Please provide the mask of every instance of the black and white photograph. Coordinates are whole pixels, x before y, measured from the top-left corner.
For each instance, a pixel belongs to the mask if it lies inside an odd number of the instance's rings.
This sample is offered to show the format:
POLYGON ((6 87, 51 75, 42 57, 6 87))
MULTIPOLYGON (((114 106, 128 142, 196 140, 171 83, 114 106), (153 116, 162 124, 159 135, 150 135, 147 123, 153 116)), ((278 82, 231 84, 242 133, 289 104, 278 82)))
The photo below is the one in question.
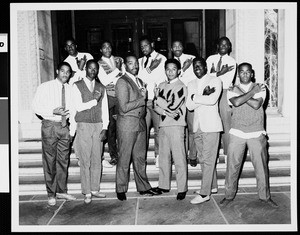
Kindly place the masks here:
POLYGON ((297 2, 291 2, 112 2, 98 3, 84 2, 42 3, 10 3, 10 30, 9 34, 10 54, 10 147, 11 232, 192 232, 261 231, 297 231, 297 18, 297 2))

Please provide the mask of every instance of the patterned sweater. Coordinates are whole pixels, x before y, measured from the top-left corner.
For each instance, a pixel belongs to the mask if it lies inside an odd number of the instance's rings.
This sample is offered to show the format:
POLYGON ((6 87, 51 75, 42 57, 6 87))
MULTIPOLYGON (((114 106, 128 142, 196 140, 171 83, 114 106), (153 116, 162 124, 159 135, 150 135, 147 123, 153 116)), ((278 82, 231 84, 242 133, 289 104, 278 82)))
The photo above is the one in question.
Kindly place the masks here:
POLYGON ((154 103, 155 111, 160 114, 160 127, 167 126, 186 126, 185 115, 186 117, 186 107, 187 91, 186 87, 182 81, 177 78, 177 79, 170 82, 163 82, 158 86, 159 90, 159 96, 155 99, 154 103), (173 111, 178 111, 179 115, 177 117, 173 118, 163 114, 164 112, 168 112, 168 110, 173 111))

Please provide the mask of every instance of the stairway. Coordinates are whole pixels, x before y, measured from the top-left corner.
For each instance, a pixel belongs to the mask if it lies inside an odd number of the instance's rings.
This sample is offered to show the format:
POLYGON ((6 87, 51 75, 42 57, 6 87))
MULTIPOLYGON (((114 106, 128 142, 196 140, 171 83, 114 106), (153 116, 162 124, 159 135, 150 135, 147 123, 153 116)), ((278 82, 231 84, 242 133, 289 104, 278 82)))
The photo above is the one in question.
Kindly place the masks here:
MULTIPOLYGON (((289 119, 281 117, 277 115, 269 115, 267 121, 267 130, 269 138, 269 164, 270 186, 290 186, 291 182, 291 156, 289 119)), ((38 138, 23 139, 19 140, 19 195, 33 195, 46 194, 42 165, 41 140, 38 138)), ((80 171, 76 157, 73 150, 70 157, 70 162, 68 182, 68 192, 72 194, 81 194, 79 173, 80 171)), ((256 181, 253 167, 249 155, 247 155, 239 183, 240 187, 256 187, 256 181)), ((158 186, 158 168, 155 167, 154 158, 154 139, 150 138, 150 145, 147 157, 147 174, 150 182, 153 187, 158 186)), ((103 168, 102 178, 100 187, 102 192, 115 192, 115 175, 116 167, 111 168, 103 168)), ((199 163, 195 168, 188 165, 188 189, 192 191, 200 188, 202 174, 199 163)), ((224 188, 226 166, 224 160, 223 150, 220 148, 220 158, 217 166, 218 182, 219 188, 224 188)), ((131 167, 129 187, 128 191, 135 192, 136 188, 133 176, 133 171, 131 167)), ((172 189, 176 189, 176 182, 175 175, 173 172, 171 185, 172 189)), ((106 160, 110 159, 106 144, 104 156, 106 160)), ((173 170, 174 173, 174 165, 173 170)))

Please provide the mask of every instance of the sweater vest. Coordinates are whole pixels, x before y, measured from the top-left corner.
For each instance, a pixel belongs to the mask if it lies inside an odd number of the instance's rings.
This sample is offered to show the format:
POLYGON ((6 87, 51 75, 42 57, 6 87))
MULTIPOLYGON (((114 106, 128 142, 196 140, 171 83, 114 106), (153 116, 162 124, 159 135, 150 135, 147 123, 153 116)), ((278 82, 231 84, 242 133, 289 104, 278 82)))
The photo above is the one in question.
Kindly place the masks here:
MULTIPOLYGON (((264 114, 263 105, 257 110, 256 110, 251 107, 246 103, 245 103, 237 107, 232 106, 232 113, 231 126, 232 128, 240 130, 246 133, 256 132, 259 131, 263 131, 264 129, 264 114)), ((252 89, 252 87, 256 84, 253 84, 250 89, 252 89)))
POLYGON ((93 93, 89 90, 84 81, 85 80, 80 80, 74 83, 75 84, 76 84, 81 94, 82 99, 83 103, 89 102, 90 101, 94 99, 93 95, 96 90, 100 92, 101 93, 101 97, 99 102, 97 102, 97 105, 92 107, 91 109, 84 110, 80 112, 77 112, 75 116, 75 121, 77 122, 92 123, 97 123, 102 122, 102 102, 105 92, 105 88, 100 82, 96 81, 95 80, 95 85, 93 93))

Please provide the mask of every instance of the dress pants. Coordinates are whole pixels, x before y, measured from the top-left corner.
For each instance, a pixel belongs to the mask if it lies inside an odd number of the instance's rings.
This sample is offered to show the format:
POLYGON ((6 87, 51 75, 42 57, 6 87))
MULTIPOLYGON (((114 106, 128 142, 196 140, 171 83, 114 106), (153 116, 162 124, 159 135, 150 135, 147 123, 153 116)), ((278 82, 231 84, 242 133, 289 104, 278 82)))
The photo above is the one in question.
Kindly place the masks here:
POLYGON ((222 121, 223 127, 223 131, 221 134, 221 139, 222 139, 224 155, 227 155, 228 146, 229 142, 229 131, 231 127, 231 108, 228 103, 227 96, 227 89, 223 89, 220 100, 219 104, 219 108, 220 116, 222 121))
POLYGON ((194 116, 194 111, 191 111, 187 109, 187 118, 186 116, 187 121, 186 136, 189 138, 186 138, 186 150, 189 150, 188 159, 195 160, 197 159, 197 153, 194 138, 193 126, 194 116))
POLYGON ((185 126, 169 126, 167 127, 160 127, 159 134, 159 146, 160 144, 159 153, 159 188, 170 190, 171 186, 172 164, 172 157, 175 165, 176 178, 177 186, 178 193, 187 191, 187 166, 186 153, 184 141, 184 136, 185 126))
POLYGON ((101 157, 103 149, 103 144, 100 140, 100 134, 102 130, 102 123, 89 123, 77 122, 77 131, 74 143, 74 147, 77 155, 79 156, 80 162, 80 168, 81 188, 83 194, 88 194, 92 191, 100 191, 100 184, 102 172, 102 161, 101 157))
POLYGON ((236 194, 238 186, 238 181, 239 177, 246 147, 248 147, 252 163, 254 167, 256 176, 257 182, 258 195, 260 199, 265 200, 269 199, 270 197, 269 180, 268 167, 267 163, 268 159, 267 146, 267 141, 265 135, 261 135, 257 138, 246 139, 240 138, 234 135, 230 134, 230 139, 228 151, 227 166, 225 181, 225 197, 228 199, 233 199, 236 194))
POLYGON ((133 163, 134 179, 135 179, 136 187, 138 192, 150 190, 151 186, 146 175, 146 131, 138 131, 122 130, 123 127, 117 126, 117 138, 119 146, 119 157, 116 172, 116 192, 119 193, 128 191, 128 186, 130 174, 130 166, 131 162, 133 163))
POLYGON ((202 177, 200 195, 211 195, 211 188, 217 188, 217 180, 216 165, 216 161, 218 153, 218 144, 220 136, 220 132, 202 132, 199 128, 198 131, 194 133, 196 147, 202 172, 202 177))
POLYGON ((118 155, 117 138, 116 129, 117 131, 116 124, 116 120, 112 116, 117 114, 117 107, 116 105, 117 101, 116 97, 113 97, 108 95, 109 113, 109 123, 107 133, 107 140, 109 152, 111 159, 118 159, 118 155))
POLYGON ((58 193, 67 193, 67 183, 68 169, 70 157, 70 153, 71 139, 69 132, 69 127, 61 127, 61 122, 56 122, 43 119, 41 128, 42 146, 42 159, 44 175, 45 182, 48 196, 53 197, 58 193))
POLYGON ((150 132, 152 125, 154 129, 154 133, 155 151, 155 158, 159 153, 159 138, 158 140, 159 129, 160 115, 154 111, 153 105, 153 101, 152 100, 148 100, 147 102, 146 115, 147 135, 147 151, 149 146, 150 132))

